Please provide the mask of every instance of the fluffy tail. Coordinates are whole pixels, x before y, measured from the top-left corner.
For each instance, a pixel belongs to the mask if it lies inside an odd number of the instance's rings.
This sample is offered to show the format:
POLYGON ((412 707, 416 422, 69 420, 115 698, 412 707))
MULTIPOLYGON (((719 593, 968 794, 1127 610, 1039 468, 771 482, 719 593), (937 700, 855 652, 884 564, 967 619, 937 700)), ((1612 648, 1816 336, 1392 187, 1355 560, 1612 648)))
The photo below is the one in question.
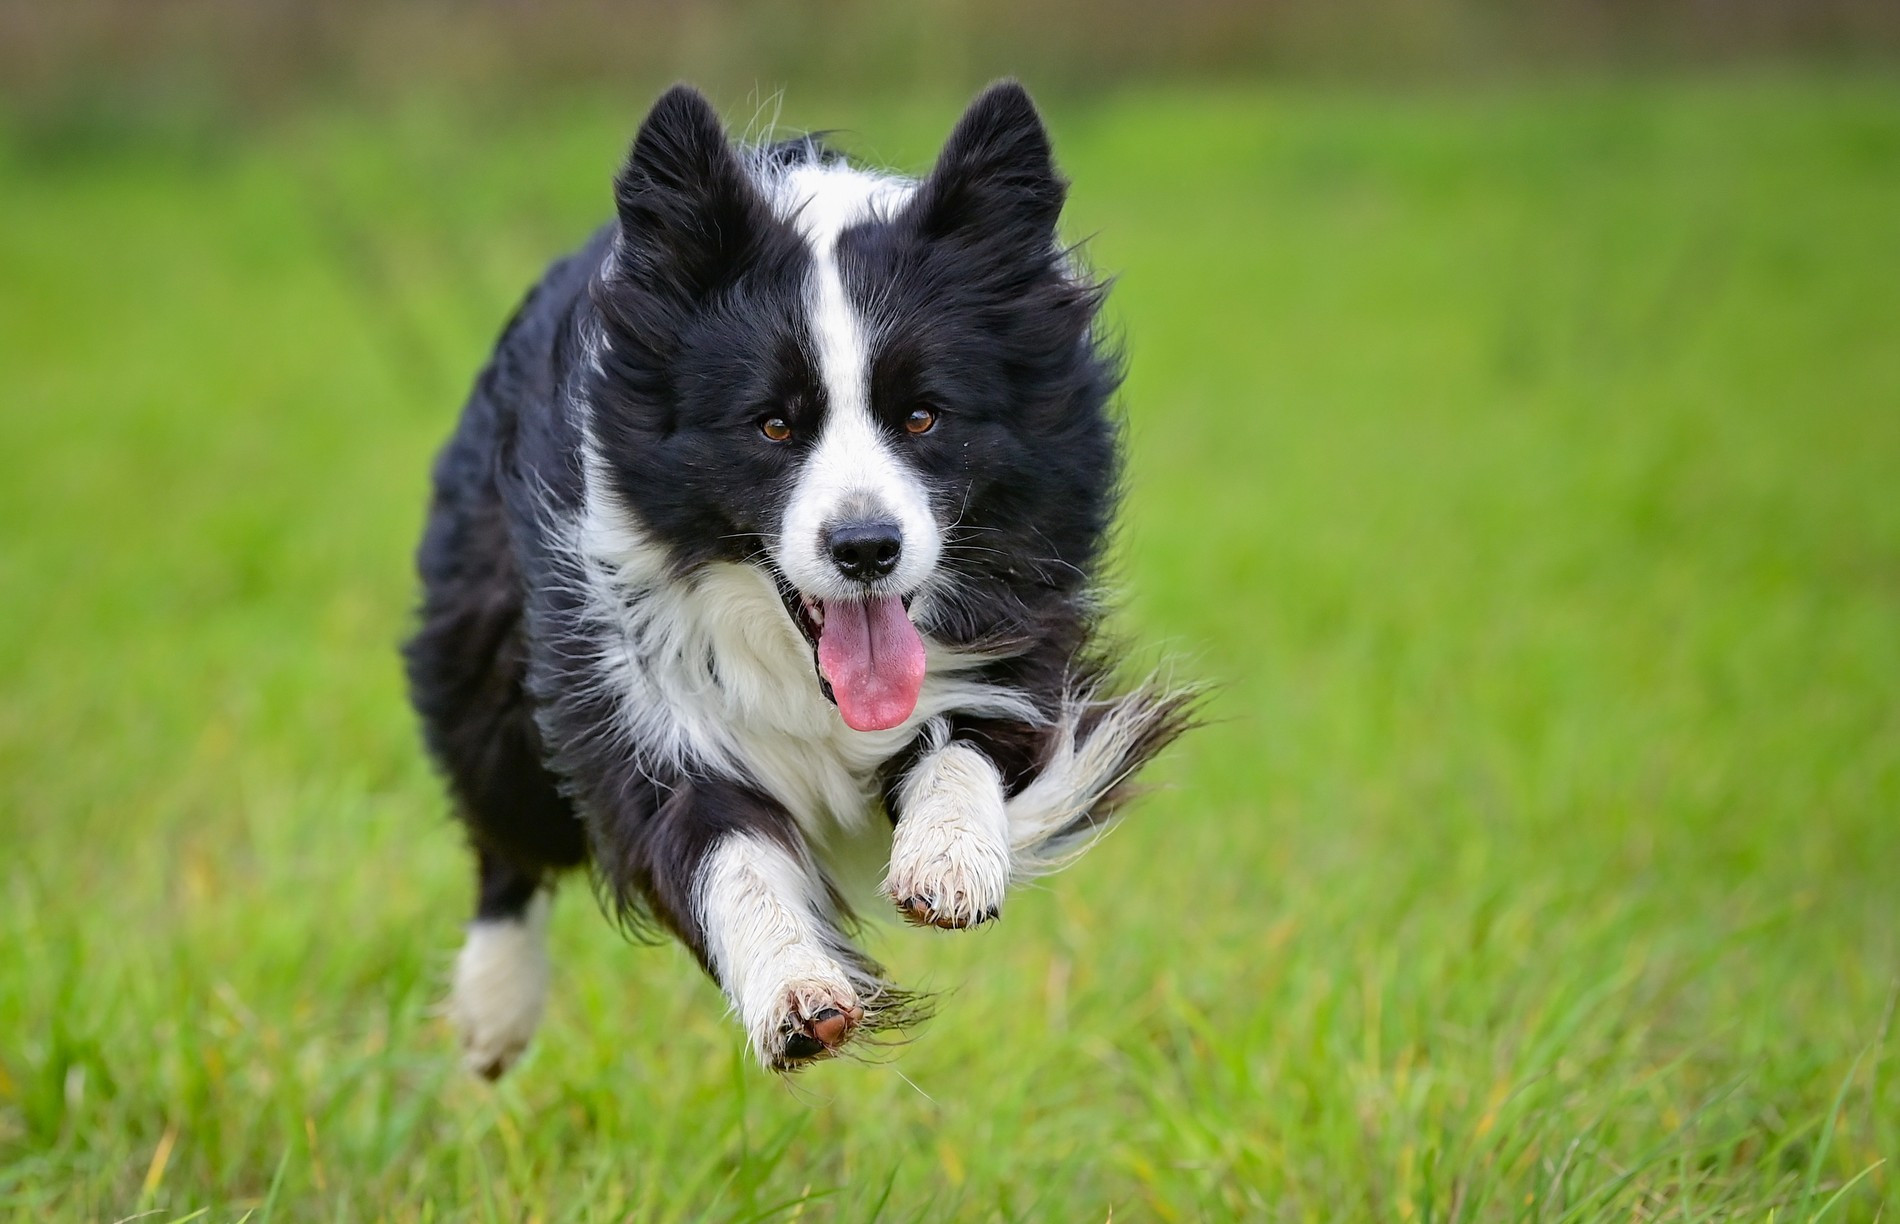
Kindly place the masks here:
POLYGON ((1154 676, 1131 692, 1107 697, 1097 688, 1066 695, 1054 725, 1047 759, 1031 783, 1006 802, 1016 877, 1029 878, 1061 868, 1082 852, 1113 820, 1120 805, 1134 792, 1133 775, 1195 722, 1201 693, 1198 689, 1175 689, 1154 676))

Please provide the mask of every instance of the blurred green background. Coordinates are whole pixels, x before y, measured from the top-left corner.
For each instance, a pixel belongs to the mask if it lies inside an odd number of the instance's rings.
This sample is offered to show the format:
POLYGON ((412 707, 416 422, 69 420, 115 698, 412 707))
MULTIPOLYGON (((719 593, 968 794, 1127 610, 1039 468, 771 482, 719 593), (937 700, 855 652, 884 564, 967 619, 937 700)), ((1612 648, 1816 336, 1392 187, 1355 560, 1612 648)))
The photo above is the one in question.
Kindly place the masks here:
POLYGON ((1900 931, 1900 8, 1883 0, 1511 4, 1501 0, 713 5, 682 3, 2 3, 0 31, 0 1219, 621 1220, 1877 1220, 1900 1212, 1896 1009, 1900 931), (1074 191, 1067 228, 1119 282, 1110 309, 1130 348, 1131 494, 1119 553, 1124 631, 1221 690, 1128 823, 1070 872, 1020 896, 995 931, 929 935, 874 922, 866 941, 903 981, 941 992, 940 1015, 907 1047, 778 1082, 748 1066, 716 992, 677 947, 628 947, 575 886, 558 907, 556 995, 537 1050, 496 1090, 465 1078, 437 1008, 469 898, 468 864, 416 742, 396 668, 428 461, 503 318, 542 265, 606 216, 608 178, 656 88, 681 77, 704 85, 740 131, 823 127, 868 161, 921 170, 971 91, 1001 73, 1021 74, 1044 102, 1074 191))

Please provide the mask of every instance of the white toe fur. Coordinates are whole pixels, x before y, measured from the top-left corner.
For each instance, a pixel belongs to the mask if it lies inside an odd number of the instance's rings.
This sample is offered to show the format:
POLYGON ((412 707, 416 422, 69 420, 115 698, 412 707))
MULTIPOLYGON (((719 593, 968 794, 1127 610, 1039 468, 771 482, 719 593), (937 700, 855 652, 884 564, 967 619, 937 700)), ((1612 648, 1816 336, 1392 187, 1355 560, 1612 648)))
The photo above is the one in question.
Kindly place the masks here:
POLYGON ((924 758, 909 774, 899 796, 899 810, 885 890, 901 906, 914 900, 923 906, 925 920, 941 926, 968 927, 999 913, 1012 873, 1009 826, 1001 779, 994 765, 975 746, 953 742, 924 758))
POLYGON ((465 1065, 474 1073, 493 1080, 508 1069, 524 1051, 543 1016, 551 975, 546 936, 551 901, 547 892, 539 892, 520 919, 478 920, 469 926, 467 937, 456 961, 448 1012, 461 1038, 465 1065))

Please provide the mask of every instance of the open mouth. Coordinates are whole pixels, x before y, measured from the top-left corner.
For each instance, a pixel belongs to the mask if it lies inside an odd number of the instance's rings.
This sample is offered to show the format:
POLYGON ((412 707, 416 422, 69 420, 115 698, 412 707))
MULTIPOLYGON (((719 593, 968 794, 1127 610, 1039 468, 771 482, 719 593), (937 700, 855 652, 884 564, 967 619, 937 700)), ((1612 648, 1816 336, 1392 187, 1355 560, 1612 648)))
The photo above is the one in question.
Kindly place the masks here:
POLYGON ((819 600, 802 594, 780 577, 776 581, 787 612, 813 650, 814 666, 823 693, 837 706, 846 725, 857 731, 886 730, 903 724, 916 709, 927 662, 921 636, 909 617, 909 597, 886 595, 843 600, 819 600))

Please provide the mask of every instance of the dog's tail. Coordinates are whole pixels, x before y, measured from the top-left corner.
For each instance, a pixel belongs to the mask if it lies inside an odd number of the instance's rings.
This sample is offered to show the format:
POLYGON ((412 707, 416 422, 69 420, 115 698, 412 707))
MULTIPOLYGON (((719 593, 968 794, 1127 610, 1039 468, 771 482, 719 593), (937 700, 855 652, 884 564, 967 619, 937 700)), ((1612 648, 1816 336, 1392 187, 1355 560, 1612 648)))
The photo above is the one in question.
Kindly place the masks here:
POLYGON ((1184 732, 1197 724, 1203 689, 1175 687, 1156 675, 1129 692, 1110 696, 1097 686, 1066 694, 1053 725, 1046 760, 1031 782, 1007 801, 1013 856, 1013 875, 1022 880, 1057 870, 1082 852, 1112 823, 1120 807, 1138 790, 1133 780, 1142 767, 1184 732))

